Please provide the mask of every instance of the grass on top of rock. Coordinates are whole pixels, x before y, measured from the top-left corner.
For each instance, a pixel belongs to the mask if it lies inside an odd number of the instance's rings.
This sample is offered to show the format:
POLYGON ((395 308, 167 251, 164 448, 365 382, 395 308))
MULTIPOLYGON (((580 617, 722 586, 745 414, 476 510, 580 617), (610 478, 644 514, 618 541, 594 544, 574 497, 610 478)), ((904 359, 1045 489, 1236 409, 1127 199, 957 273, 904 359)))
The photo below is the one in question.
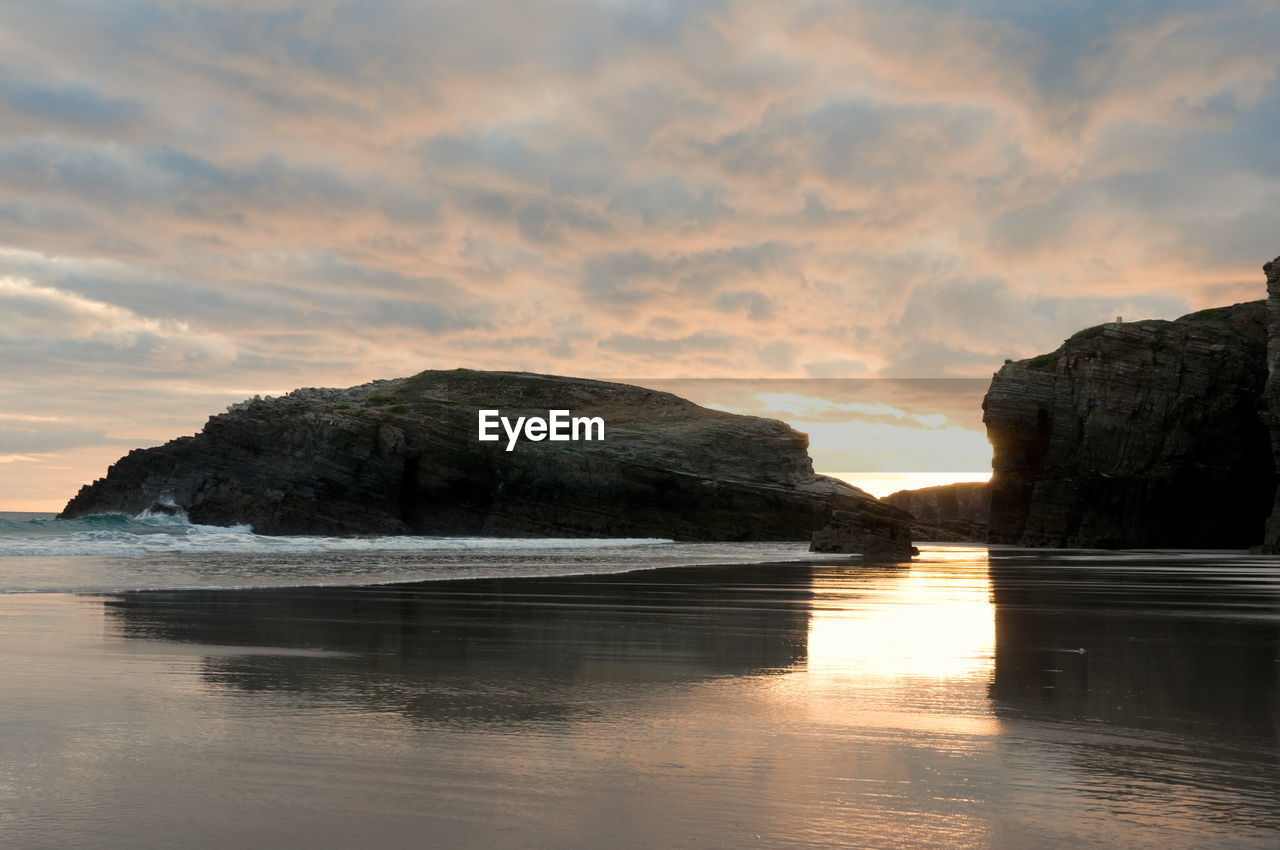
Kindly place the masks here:
POLYGON ((508 373, 495 373, 463 368, 451 370, 430 370, 408 377, 398 392, 404 394, 413 395, 418 393, 459 386, 471 388, 494 388, 518 383, 528 386, 540 382, 535 378, 515 375, 508 373))
POLYGON ((1227 335, 1240 339, 1247 338, 1248 334, 1243 323, 1247 315, 1226 307, 1215 307, 1191 313, 1179 318, 1178 323, 1192 326, 1199 330, 1220 336, 1227 335))
POLYGON ((1179 321, 1198 323, 1210 323, 1219 324, 1228 320, 1230 316, 1230 311, 1222 307, 1215 307, 1194 312, 1181 317, 1179 321))
POLYGON ((1072 335, 1071 339, 1076 340, 1086 340, 1098 337, 1103 334, 1109 325, 1109 323, 1105 323, 1080 330, 1072 335))
POLYGON ((1049 353, 1037 356, 1025 361, 1026 368, 1038 371, 1043 371, 1050 372, 1056 370, 1059 361, 1060 355, 1059 351, 1049 353))

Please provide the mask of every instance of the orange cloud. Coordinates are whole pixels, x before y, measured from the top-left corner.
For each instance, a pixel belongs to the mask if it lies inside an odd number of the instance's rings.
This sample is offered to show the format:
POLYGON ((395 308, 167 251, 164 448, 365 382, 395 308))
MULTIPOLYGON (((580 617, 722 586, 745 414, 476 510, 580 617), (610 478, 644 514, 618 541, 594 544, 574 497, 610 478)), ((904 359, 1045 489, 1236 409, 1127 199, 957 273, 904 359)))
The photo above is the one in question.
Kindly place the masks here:
POLYGON ((8 311, 0 314, 0 413, 90 420, 112 439, 157 439, 193 429, 237 394, 315 384, 340 385, 432 367, 512 368, 620 378, 727 377, 988 376, 1003 359, 1048 350, 1077 328, 1114 317, 1174 316, 1190 309, 1263 295, 1257 265, 1276 253, 1271 213, 1280 194, 1280 162, 1274 152, 1280 94, 1270 39, 1279 13, 1258 3, 1170 4, 1135 12, 1129 5, 758 2, 631 3, 459 4, 388 2, 367 13, 346 4, 260 1, 226 6, 10 4, 0 10, 0 269, 8 311))

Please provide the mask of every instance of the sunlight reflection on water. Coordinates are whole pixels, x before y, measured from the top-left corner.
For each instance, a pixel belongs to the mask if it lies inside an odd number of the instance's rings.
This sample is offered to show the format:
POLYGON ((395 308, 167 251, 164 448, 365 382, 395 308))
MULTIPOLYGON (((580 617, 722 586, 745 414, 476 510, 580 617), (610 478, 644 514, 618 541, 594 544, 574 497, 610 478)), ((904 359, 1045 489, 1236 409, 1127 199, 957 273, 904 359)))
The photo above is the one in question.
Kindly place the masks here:
POLYGON ((997 847, 1106 845, 1132 847, 1275 846, 1280 835, 1279 571, 1274 562, 1220 553, 1200 557, 1027 552, 976 547, 929 547, 909 566, 861 565, 856 559, 644 571, 619 574, 353 587, 170 591, 105 595, 27 594, 0 596, 0 753, 0 831, 18 846, 219 847, 238 845, 421 846, 423 835, 444 846, 997 847))

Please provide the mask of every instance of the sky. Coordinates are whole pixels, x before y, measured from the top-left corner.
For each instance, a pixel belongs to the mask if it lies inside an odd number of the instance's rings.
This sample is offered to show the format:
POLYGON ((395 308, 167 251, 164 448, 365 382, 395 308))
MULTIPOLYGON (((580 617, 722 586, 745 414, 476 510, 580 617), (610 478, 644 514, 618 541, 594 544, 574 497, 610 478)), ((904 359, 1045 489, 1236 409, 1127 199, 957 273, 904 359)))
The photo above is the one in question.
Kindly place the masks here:
POLYGON ((1280 86, 1276 79, 1280 10, 1273 2, 700 2, 329 2, 148 3, 131 0, 12 0, 0 5, 0 510, 55 510, 124 451, 194 432, 230 402, 305 386, 343 386, 435 368, 514 369, 635 381, 716 377, 793 382, 739 406, 810 428, 818 468, 892 472, 947 444, 946 472, 982 472, 990 461, 975 400, 1002 360, 1051 350, 1075 330, 1113 318, 1172 318, 1194 309, 1263 297, 1262 263, 1280 253, 1280 86), (973 405, 956 410, 823 395, 824 379, 980 379, 973 405))

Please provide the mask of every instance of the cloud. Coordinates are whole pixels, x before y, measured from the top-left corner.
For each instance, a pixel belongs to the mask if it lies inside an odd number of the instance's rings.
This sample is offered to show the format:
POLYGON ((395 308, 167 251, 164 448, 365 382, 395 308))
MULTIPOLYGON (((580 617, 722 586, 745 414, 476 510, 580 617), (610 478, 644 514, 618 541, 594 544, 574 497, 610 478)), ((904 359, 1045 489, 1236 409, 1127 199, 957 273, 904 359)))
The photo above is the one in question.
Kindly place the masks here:
POLYGON ((23 430, 0 426, 0 456, 9 456, 14 460, 27 458, 32 455, 41 455, 72 448, 117 444, 126 444, 128 442, 110 438, 101 430, 64 429, 53 429, 46 427, 36 430, 23 430))
POLYGON ((969 379, 851 379, 774 379, 766 380, 692 380, 664 382, 660 388, 697 399, 702 405, 732 412, 783 419, 810 437, 810 452, 817 469, 827 471, 895 472, 970 472, 989 467, 990 449, 981 425, 980 403, 987 385, 985 381, 969 379))
POLYGON ((948 417, 939 413, 911 413, 883 402, 834 402, 825 398, 787 393, 761 393, 756 397, 767 409, 781 415, 806 421, 846 421, 852 416, 860 419, 898 424, 909 424, 916 427, 937 428, 945 424, 948 417))
POLYGON ((662 338, 629 334, 616 334, 600 341, 599 346, 604 349, 652 360, 660 360, 674 358, 694 352, 720 352, 729 350, 736 341, 730 337, 712 332, 699 332, 681 337, 662 338))
POLYGON ((150 346, 162 341, 173 344, 176 350, 194 351, 202 349, 210 353, 216 350, 229 350, 228 344, 212 338, 196 339, 189 334, 190 327, 182 321, 163 322, 138 316, 125 309, 48 286, 40 286, 22 278, 0 277, 0 303, 4 307, 6 318, 0 329, 0 343, 36 342, 46 340, 86 341, 121 350, 150 346))
MULTIPOLYGON (((669 301, 685 298, 699 298, 724 286, 785 277, 794 273, 795 247, 775 242, 740 244, 720 249, 659 256, 637 251, 622 253, 615 252, 588 256, 583 265, 581 289, 588 298, 603 302, 624 305, 663 299, 669 301)), ((744 305, 750 310, 769 312, 768 299, 762 292, 723 292, 714 302, 718 311, 731 310, 744 305)))
POLYGON ((607 211, 629 220, 637 219, 645 227, 675 228, 688 232, 696 228, 705 228, 729 218, 734 210, 719 197, 725 190, 719 183, 710 181, 694 184, 688 179, 672 173, 657 177, 638 180, 621 185, 612 194, 607 211))
POLYGON ((825 361, 809 362, 804 364, 805 373, 810 377, 817 378, 838 378, 853 377, 867 373, 867 364, 859 360, 853 359, 838 359, 825 361))
POLYGON ((1000 279, 944 280, 915 288, 893 330, 920 336, 922 342, 908 350, 897 352, 888 360, 887 371, 896 376, 922 377, 971 374, 984 364, 991 364, 992 372, 1005 357, 1024 357, 1042 350, 1051 350, 1078 329, 1102 323, 1118 315, 1134 318, 1156 315, 1174 317, 1189 312, 1188 300, 1164 294, 1048 295, 1019 292, 1000 279))
POLYGON ((509 179, 528 188, 545 189, 558 198, 601 194, 615 183, 620 166, 616 156, 607 147, 589 140, 567 138, 548 146, 532 147, 512 133, 495 128, 488 133, 466 137, 441 136, 424 143, 422 155, 423 168, 429 173, 446 170, 452 174, 474 172, 475 179, 491 175, 509 179))
POLYGON ((772 318, 775 312, 773 300, 758 290, 725 291, 715 298, 716 308, 727 313, 734 313, 741 312, 751 319, 758 321, 772 318))
POLYGON ((129 130, 141 122, 144 112, 142 104, 134 98, 108 96, 91 88, 81 85, 50 87, 36 83, 28 83, 0 89, 0 96, 7 105, 11 115, 17 118, 69 130, 108 134, 129 130))
POLYGON ((0 413, 64 416, 83 430, 151 438, 193 430, 230 395, 465 366, 655 379, 707 374, 747 377, 989 376, 1002 360, 1050 350, 1075 329, 1114 317, 1162 317, 1264 294, 1258 265, 1279 253, 1272 224, 1280 186, 1280 90, 1273 44, 1280 12, 1265 3, 1049 3, 706 0, 465 4, 384 0, 375 3, 97 4, 52 0, 0 7, 0 279, 0 413), (39 394, 77 400, 65 409, 39 408, 39 394))

